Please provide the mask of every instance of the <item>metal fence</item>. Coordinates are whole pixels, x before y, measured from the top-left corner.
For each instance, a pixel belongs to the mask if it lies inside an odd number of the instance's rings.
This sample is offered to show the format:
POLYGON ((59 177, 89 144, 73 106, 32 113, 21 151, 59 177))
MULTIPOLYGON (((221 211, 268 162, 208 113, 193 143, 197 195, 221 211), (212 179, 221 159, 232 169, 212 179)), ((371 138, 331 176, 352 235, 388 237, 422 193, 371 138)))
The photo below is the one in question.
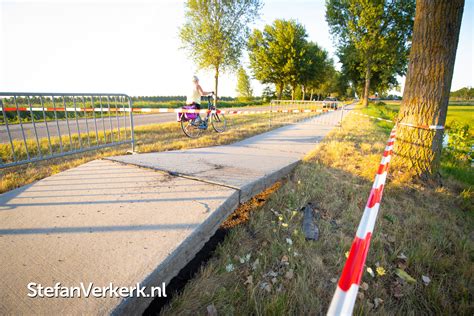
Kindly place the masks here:
POLYGON ((271 102, 271 106, 275 107, 296 108, 316 108, 335 107, 339 106, 343 103, 339 101, 318 101, 296 100, 272 100, 271 102))
POLYGON ((101 93, 95 94, 83 93, 6 93, 0 92, 0 104, 1 108, 0 123, 0 169, 13 166, 109 147, 130 144, 133 153, 135 144, 134 135, 132 105, 132 99, 124 94, 109 94, 101 93))
MULTIPOLYGON (((319 101, 297 100, 272 100, 270 103, 270 114, 269 118, 271 126, 274 119, 278 118, 281 123, 286 124, 291 124, 290 116, 287 116, 289 120, 288 122, 280 119, 287 113, 306 113, 310 116, 319 115, 326 113, 324 112, 340 109, 343 107, 343 103, 339 101, 319 101)), ((331 123, 333 122, 324 122, 325 115, 322 115, 321 120, 317 120, 312 122, 319 124, 331 123)))

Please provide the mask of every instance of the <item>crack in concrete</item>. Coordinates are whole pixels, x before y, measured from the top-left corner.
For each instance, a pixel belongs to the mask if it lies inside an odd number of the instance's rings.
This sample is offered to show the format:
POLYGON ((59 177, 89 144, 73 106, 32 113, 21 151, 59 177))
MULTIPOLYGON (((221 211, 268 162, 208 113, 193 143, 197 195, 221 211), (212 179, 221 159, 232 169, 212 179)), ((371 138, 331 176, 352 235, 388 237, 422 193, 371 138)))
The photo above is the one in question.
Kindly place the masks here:
MULTIPOLYGON (((148 166, 144 166, 136 163, 126 162, 119 161, 107 158, 106 160, 107 160, 123 165, 130 165, 145 169, 153 170, 159 172, 164 173, 170 176, 179 177, 187 179, 201 182, 228 188, 236 190, 240 192, 240 188, 230 185, 214 181, 199 178, 194 176, 171 171, 154 167, 148 166)), ((215 169, 210 169, 213 170, 215 169)))

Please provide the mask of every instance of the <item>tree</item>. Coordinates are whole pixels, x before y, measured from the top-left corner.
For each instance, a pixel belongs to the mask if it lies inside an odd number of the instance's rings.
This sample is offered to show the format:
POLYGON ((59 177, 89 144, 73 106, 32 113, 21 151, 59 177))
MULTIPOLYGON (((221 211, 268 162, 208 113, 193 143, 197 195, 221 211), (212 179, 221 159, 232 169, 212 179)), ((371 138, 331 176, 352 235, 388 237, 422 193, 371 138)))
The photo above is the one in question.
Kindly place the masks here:
POLYGON ((460 89, 452 92, 450 93, 450 97, 463 100, 472 100, 470 99, 474 98, 474 88, 470 87, 464 87, 460 89))
POLYGON ((266 25, 263 32, 257 29, 253 31, 248 44, 250 64, 254 77, 259 80, 264 84, 272 83, 276 86, 278 98, 282 97, 283 90, 287 84, 290 84, 294 90, 300 79, 300 73, 304 67, 304 58, 307 47, 307 35, 306 31, 302 25, 292 20, 288 21, 284 20, 275 20, 272 25, 266 25))
POLYGON ((247 101, 252 99, 253 97, 253 90, 251 86, 250 79, 250 78, 243 67, 241 66, 238 71, 237 76, 237 88, 236 90, 238 94, 239 99, 245 100, 247 101))
MULTIPOLYGON (((353 45, 349 45, 342 47, 338 50, 337 55, 342 65, 341 72, 344 77, 353 84, 354 88, 361 97, 364 93, 365 83, 365 77, 361 76, 360 69, 363 68, 361 59, 353 45)), ((371 72, 371 77, 369 91, 376 91, 382 94, 386 91, 397 87, 398 83, 396 75, 401 75, 401 73, 392 72, 390 67, 386 65, 383 67, 379 67, 378 69, 371 72)))
POLYGON ((299 77, 298 80, 301 85, 302 95, 302 100, 304 100, 306 96, 307 89, 319 85, 323 81, 329 65, 333 63, 328 57, 327 51, 321 48, 315 43, 309 42, 306 49, 304 56, 303 54, 304 59, 302 63, 302 68, 299 73, 299 77))
POLYGON ((349 59, 353 64, 346 68, 356 68, 359 76, 364 79, 363 104, 367 105, 374 72, 378 73, 378 81, 387 83, 395 74, 404 75, 406 68, 408 52, 410 47, 409 39, 411 38, 415 4, 415 0, 326 0, 326 18, 331 32, 338 41, 337 45, 340 54, 349 49, 352 54, 349 59))
POLYGON ((265 102, 269 102, 274 99, 276 98, 276 96, 275 92, 270 86, 266 86, 262 91, 262 98, 264 101, 265 102))
POLYGON ((247 25, 258 17, 262 4, 260 0, 188 0, 185 4, 186 9, 185 16, 185 22, 179 33, 181 39, 190 56, 197 64, 199 68, 206 69, 213 69, 215 73, 215 93, 218 94, 218 81, 220 72, 229 69, 234 69, 238 66, 242 51, 242 49, 245 45, 250 31, 247 25))
MULTIPOLYGON (((412 46, 410 54, 410 59, 401 108, 398 117, 399 122, 428 126, 431 125, 444 126, 446 118, 449 97, 464 4, 464 0, 439 0, 435 2, 428 0, 418 0, 417 3, 412 46)), ((430 130, 398 125, 395 151, 397 155, 412 172, 414 176, 427 180, 436 175, 439 166, 442 144, 443 130, 430 130)))

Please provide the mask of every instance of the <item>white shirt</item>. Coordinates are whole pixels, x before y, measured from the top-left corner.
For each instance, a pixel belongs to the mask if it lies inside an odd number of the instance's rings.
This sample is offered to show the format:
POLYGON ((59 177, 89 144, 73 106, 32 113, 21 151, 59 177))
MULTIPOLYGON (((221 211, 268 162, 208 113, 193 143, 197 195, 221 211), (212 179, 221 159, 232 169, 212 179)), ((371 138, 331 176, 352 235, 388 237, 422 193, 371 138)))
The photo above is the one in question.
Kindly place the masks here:
POLYGON ((201 104, 201 95, 197 87, 199 86, 197 84, 193 84, 193 87, 191 91, 187 96, 186 104, 193 104, 191 103, 201 104))

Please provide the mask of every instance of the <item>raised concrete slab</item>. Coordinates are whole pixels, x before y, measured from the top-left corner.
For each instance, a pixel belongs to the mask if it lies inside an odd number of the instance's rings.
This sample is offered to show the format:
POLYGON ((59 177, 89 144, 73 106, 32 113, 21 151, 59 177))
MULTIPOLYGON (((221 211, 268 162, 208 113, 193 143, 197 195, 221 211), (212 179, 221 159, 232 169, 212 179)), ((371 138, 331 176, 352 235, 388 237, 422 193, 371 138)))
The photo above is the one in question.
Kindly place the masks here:
POLYGON ((64 286, 80 286, 81 282, 87 287, 90 282, 97 286, 134 286, 138 283, 143 286, 156 286, 173 278, 201 248, 223 220, 243 201, 258 193, 291 170, 337 122, 339 114, 335 112, 324 116, 262 134, 232 145, 162 153, 115 157, 108 160, 95 161, 1 195, 0 200, 0 297, 0 314, 139 314, 150 304, 151 298, 29 298, 27 286, 30 281, 50 287, 59 282, 64 286))
POLYGON ((231 187, 240 190, 240 203, 244 202, 267 187, 286 174, 302 159, 304 155, 311 151, 320 140, 337 124, 339 117, 339 112, 333 112, 296 124, 283 127, 276 130, 258 135, 230 145, 185 150, 112 157, 106 159, 167 172, 174 175, 184 176, 199 180, 231 187), (325 125, 321 124, 324 119, 325 125))
MULTIPOLYGON (((168 175, 150 170, 103 160, 89 163, 42 180, 34 184, 0 195, 0 280, 0 314, 109 314, 122 302, 119 298, 28 298, 27 283, 34 282, 49 287, 60 281, 63 286, 80 286, 81 281, 87 287, 90 281, 96 286, 107 286, 111 282, 116 286, 127 286, 157 284, 170 281, 174 271, 182 268, 195 255, 188 250, 200 249, 207 239, 209 231, 215 231, 224 218, 234 210, 238 203, 238 192, 232 189, 168 175)), ((142 311, 150 300, 142 299, 142 311)), ((136 303, 131 305, 139 311, 140 306, 136 303)))

